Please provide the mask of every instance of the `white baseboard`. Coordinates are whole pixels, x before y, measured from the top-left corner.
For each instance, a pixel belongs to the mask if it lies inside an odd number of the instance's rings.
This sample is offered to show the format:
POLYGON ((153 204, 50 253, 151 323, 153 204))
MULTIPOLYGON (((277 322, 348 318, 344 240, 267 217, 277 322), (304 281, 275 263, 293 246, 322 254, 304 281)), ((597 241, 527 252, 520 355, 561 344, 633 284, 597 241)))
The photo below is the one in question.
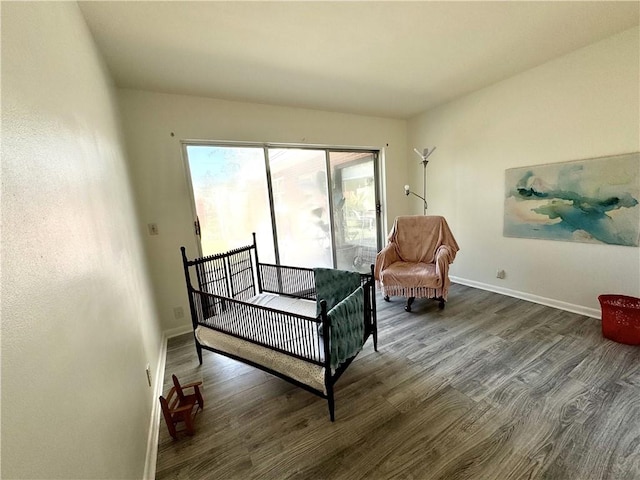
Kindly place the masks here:
POLYGON ((601 315, 600 310, 579 305, 572 304, 565 302, 505 288, 483 283, 454 276, 450 276, 450 281, 472 287, 517 298, 528 301, 563 310, 578 314, 600 319, 601 315))
POLYGON ((155 480, 157 457, 159 433, 161 409, 158 399, 163 393, 162 391, 164 382, 164 374, 166 362, 167 342, 167 334, 162 334, 161 344, 153 388, 152 410, 149 429, 145 467, 143 477, 144 480, 155 480))
POLYGON ((167 339, 175 337, 184 334, 189 333, 193 331, 193 328, 191 324, 190 324, 170 329, 164 331, 164 335, 167 339))
POLYGON ((144 480, 155 480, 161 411, 158 399, 163 393, 164 376, 166 364, 167 345, 169 337, 170 338, 194 331, 191 325, 184 326, 175 328, 164 331, 162 335, 161 344, 153 388, 152 410, 147 443, 147 451, 145 463, 145 468, 143 476, 144 480))

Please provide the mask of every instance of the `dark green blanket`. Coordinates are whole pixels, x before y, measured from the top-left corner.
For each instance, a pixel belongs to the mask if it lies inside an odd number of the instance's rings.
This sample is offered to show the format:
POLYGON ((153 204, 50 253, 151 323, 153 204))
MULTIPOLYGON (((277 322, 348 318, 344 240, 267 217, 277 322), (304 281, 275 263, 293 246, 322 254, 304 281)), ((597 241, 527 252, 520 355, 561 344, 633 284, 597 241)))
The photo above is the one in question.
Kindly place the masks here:
POLYGON ((320 301, 325 300, 327 304, 327 310, 331 328, 330 348, 331 356, 331 367, 334 369, 346 360, 356 354, 362 348, 364 333, 364 291, 361 285, 361 278, 360 273, 333 269, 317 268, 314 271, 317 299, 317 313, 320 314, 320 301))
POLYGON ((331 323, 331 337, 330 344, 331 368, 335 369, 346 360, 354 356, 362 349, 364 334, 364 291, 362 287, 358 287, 355 292, 339 303, 327 313, 331 323))

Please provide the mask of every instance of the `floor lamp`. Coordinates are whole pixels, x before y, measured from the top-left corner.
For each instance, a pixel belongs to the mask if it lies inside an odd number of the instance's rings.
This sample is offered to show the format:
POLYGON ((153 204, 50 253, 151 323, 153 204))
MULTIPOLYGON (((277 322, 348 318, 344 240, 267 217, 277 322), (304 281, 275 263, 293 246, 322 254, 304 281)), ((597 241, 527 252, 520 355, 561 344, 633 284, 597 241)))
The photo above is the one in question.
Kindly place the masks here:
POLYGON ((423 197, 410 190, 410 185, 404 185, 405 195, 407 196, 411 194, 421 199, 423 202, 424 215, 426 215, 428 206, 426 198, 426 169, 428 162, 427 158, 434 152, 437 147, 434 147, 430 150, 427 148, 425 148, 422 153, 414 147, 414 151, 420 156, 423 167, 423 197))

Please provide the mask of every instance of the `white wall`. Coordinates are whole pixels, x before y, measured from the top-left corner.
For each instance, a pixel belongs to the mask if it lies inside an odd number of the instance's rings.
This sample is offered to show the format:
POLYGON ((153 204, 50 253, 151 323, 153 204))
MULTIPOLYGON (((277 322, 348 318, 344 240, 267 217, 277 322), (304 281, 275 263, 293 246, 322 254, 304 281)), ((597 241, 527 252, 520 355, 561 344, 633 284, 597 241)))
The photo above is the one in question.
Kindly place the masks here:
POLYGON ((156 401, 144 373, 148 361, 155 373, 162 343, 138 232, 114 92, 76 2, 2 2, 2 474, 2 478, 142 478, 152 406, 156 401))
POLYGON ((193 257, 196 250, 196 238, 193 233, 191 206, 180 141, 185 140, 213 140, 288 143, 317 145, 362 146, 384 149, 385 164, 383 179, 388 192, 383 209, 391 220, 401 211, 406 168, 406 121, 226 101, 188 96, 171 95, 131 90, 119 90, 119 96, 124 128, 141 218, 139 230, 145 237, 146 249, 154 283, 163 328, 170 334, 190 328, 189 310, 179 249, 183 244, 193 257), (158 223, 159 236, 150 236, 146 234, 146 223, 158 223), (174 319, 173 308, 182 306, 186 318, 174 319))
MULTIPOLYGON (((504 174, 508 168, 581 159, 640 151, 639 86, 639 29, 634 28, 417 116, 408 122, 408 147, 438 146, 428 165, 428 192, 430 213, 446 215, 461 248, 450 274, 467 283, 599 317, 598 294, 616 293, 640 296, 640 254, 638 248, 503 237, 504 174), (506 269, 506 279, 498 280, 495 276, 497 268, 506 269)), ((413 174, 420 175, 422 168, 416 162, 413 174)), ((416 203, 414 213, 421 213, 416 203)))

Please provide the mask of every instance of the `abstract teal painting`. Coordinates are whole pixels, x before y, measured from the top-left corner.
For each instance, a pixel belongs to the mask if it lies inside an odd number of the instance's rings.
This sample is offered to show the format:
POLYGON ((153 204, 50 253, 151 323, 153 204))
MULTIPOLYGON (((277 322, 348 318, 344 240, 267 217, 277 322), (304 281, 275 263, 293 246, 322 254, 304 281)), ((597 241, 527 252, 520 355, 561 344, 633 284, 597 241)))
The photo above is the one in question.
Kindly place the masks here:
POLYGON ((593 159, 516 168, 506 170, 505 195, 504 236, 515 237, 633 246, 638 246, 640 238, 640 153, 634 153, 593 159))

